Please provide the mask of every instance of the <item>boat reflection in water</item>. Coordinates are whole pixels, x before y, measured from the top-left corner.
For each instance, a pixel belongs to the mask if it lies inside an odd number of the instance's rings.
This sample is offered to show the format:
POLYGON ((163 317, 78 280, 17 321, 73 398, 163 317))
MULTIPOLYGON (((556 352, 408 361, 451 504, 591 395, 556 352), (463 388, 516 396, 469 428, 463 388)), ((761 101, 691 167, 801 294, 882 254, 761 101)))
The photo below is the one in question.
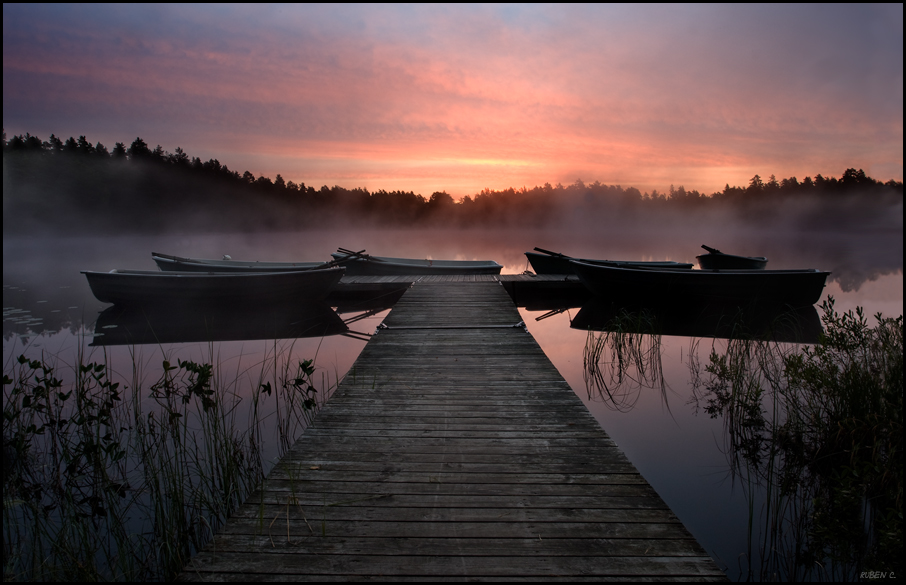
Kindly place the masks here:
POLYGON ((366 340, 371 336, 351 329, 350 324, 391 308, 406 289, 397 288, 343 293, 334 298, 328 297, 325 301, 284 303, 253 306, 208 303, 200 304, 147 304, 127 306, 114 305, 103 311, 97 319, 92 346, 129 345, 196 342, 310 338, 340 335, 366 340))
POLYGON ((778 342, 799 343, 816 343, 822 330, 820 320, 814 306, 793 308, 780 306, 741 307, 737 305, 705 304, 693 307, 679 307, 674 304, 638 306, 628 306, 596 298, 582 306, 571 322, 571 328, 589 331, 583 355, 585 385, 590 400, 599 396, 608 408, 624 412, 634 408, 643 387, 661 391, 664 405, 669 409, 662 364, 662 336, 762 341, 773 344, 778 342))
POLYGON ((200 307, 182 305, 169 307, 164 305, 114 306, 108 308, 99 315, 95 328, 95 337, 91 345, 95 346, 249 340, 303 338, 344 334, 350 331, 340 316, 323 301, 289 306, 246 307, 207 305, 200 307))
POLYGON ((755 339, 769 341, 796 343, 816 343, 822 328, 819 316, 813 305, 794 307, 779 304, 742 306, 735 304, 705 303, 694 305, 679 305, 674 303, 627 305, 596 297, 583 305, 571 322, 571 328, 591 331, 731 339, 755 339))

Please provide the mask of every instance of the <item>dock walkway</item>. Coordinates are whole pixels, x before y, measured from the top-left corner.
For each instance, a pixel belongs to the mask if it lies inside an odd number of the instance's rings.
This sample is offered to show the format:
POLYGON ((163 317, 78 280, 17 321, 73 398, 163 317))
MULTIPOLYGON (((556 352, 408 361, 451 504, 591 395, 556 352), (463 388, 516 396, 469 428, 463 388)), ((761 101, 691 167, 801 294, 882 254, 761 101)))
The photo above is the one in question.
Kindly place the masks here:
POLYGON ((665 580, 726 580, 725 576, 594 419, 520 322, 520 315, 501 283, 491 279, 460 283, 434 278, 416 283, 401 298, 311 426, 218 535, 186 568, 182 580, 252 581, 269 580, 665 580))

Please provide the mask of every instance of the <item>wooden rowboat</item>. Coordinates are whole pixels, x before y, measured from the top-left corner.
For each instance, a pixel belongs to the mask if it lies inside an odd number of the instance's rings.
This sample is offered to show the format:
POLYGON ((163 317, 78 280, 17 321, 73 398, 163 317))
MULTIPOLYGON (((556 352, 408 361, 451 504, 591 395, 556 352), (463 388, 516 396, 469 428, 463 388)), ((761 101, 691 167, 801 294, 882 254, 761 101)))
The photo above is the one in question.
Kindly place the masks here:
POLYGON ((708 251, 708 254, 696 256, 701 269, 722 269, 753 270, 764 269, 768 261, 767 257, 749 257, 725 254, 718 250, 702 244, 702 248, 708 251))
POLYGON ((820 298, 829 272, 812 269, 800 270, 667 270, 642 269, 597 265, 573 261, 574 268, 580 279, 591 292, 600 296, 637 300, 689 302, 713 301, 748 304, 753 303, 780 303, 795 306, 814 305, 820 298))
POLYGON ((187 258, 152 252, 152 258, 162 271, 175 272, 262 272, 297 271, 317 269, 325 266, 325 262, 270 262, 233 260, 226 256, 222 260, 191 258, 187 258))
POLYGON ((496 262, 491 260, 468 261, 464 260, 447 260, 415 259, 373 256, 359 252, 354 252, 340 248, 332 257, 337 261, 344 261, 343 265, 347 270, 347 274, 352 276, 413 275, 461 275, 500 274, 502 266, 496 262))
POLYGON ((573 260, 589 264, 643 268, 686 270, 692 269, 693 265, 689 263, 680 263, 673 261, 641 261, 619 260, 599 260, 574 258, 559 253, 548 251, 537 247, 533 249, 541 253, 531 252, 524 252, 536 274, 576 274, 570 263, 573 260))
POLYGON ((118 304, 181 303, 274 303, 323 300, 345 273, 344 267, 327 269, 290 272, 240 273, 218 272, 171 272, 116 270, 109 272, 83 271, 94 295, 99 301, 118 304))

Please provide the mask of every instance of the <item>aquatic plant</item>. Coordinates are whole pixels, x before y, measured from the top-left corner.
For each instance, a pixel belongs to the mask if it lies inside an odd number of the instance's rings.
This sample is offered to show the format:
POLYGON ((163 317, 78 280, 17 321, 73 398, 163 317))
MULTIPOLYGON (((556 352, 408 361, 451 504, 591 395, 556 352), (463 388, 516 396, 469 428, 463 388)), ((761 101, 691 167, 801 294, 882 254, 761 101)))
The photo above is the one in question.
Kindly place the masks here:
POLYGON ((749 501, 749 549, 743 557, 743 574, 750 579, 806 579, 855 580, 865 571, 898 573, 901 569, 903 498, 903 318, 876 317, 877 325, 870 327, 861 309, 840 314, 835 311, 833 297, 822 304, 824 332, 816 345, 803 347, 750 340, 730 339, 725 352, 712 351, 698 398, 712 417, 724 417, 726 450, 733 476, 741 481, 749 501))
POLYGON ((584 376, 589 399, 597 397, 602 399, 605 405, 614 410, 624 412, 631 410, 637 401, 642 388, 658 388, 664 396, 666 391, 661 358, 661 337, 657 332, 658 328, 656 319, 646 311, 630 312, 623 310, 614 317, 603 332, 589 331, 583 355, 584 376))
POLYGON ((4 375, 3 432, 4 466, 3 491, 3 580, 171 580, 261 481, 265 473, 263 421, 274 416, 279 439, 278 456, 286 451, 326 398, 329 387, 314 388, 314 365, 309 359, 293 366, 277 348, 265 362, 248 406, 249 420, 241 420, 241 399, 231 378, 222 374, 216 364, 164 360, 161 378, 144 388, 138 360, 133 356, 133 383, 128 392, 112 379, 111 367, 104 363, 78 363, 72 384, 63 384, 54 360, 19 357, 4 375), (263 382, 272 374, 274 383, 263 382))

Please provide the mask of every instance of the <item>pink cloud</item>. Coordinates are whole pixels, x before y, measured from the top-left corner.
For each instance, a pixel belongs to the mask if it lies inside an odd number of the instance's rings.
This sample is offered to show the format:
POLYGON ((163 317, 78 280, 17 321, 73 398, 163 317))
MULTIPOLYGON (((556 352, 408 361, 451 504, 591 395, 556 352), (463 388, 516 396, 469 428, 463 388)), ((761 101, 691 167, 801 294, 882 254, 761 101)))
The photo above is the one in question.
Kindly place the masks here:
MULTIPOLYGON (((754 13, 757 22, 771 22, 769 10, 698 7, 647 9, 616 7, 545 9, 512 18, 491 7, 360 8, 365 14, 321 7, 310 9, 242 8, 210 14, 191 8, 169 7, 159 14, 159 21, 149 26, 126 10, 102 24, 51 19, 33 24, 34 33, 4 30, 4 110, 13 112, 19 103, 28 104, 37 119, 52 119, 52 112, 65 112, 73 134, 92 134, 92 125, 122 129, 116 141, 130 141, 136 133, 169 149, 181 146, 195 156, 218 158, 232 168, 312 182, 366 181, 394 188, 474 192, 480 189, 586 180, 663 190, 671 183, 705 191, 747 182, 752 175, 839 174, 846 166, 881 167, 902 180, 902 64, 899 71, 900 105, 847 87, 846 77, 885 91, 889 65, 874 73, 841 62, 842 81, 822 61, 842 53, 807 29, 796 40, 785 26, 773 25, 762 38, 747 31, 742 17, 754 13)), ((60 129, 14 128, 6 117, 7 132, 66 133, 60 129)))

